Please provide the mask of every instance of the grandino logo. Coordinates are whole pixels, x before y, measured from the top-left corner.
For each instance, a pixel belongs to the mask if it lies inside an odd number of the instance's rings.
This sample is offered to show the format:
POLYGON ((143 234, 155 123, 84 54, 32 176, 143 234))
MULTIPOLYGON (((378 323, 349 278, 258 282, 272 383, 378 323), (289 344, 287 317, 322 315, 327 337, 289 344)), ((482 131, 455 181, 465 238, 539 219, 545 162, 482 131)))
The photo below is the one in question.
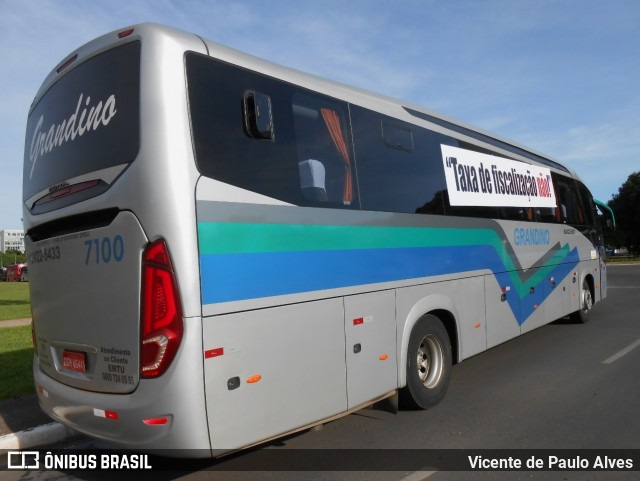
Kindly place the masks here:
POLYGON ((102 126, 107 126, 117 113, 115 94, 110 95, 104 102, 100 100, 96 105, 91 105, 91 97, 87 96, 83 103, 84 94, 80 93, 75 110, 70 116, 59 124, 52 123, 48 129, 43 128, 45 121, 44 114, 39 117, 32 138, 30 150, 30 159, 32 163, 30 174, 32 179, 37 160, 67 142, 71 142, 87 133, 95 131, 102 126))

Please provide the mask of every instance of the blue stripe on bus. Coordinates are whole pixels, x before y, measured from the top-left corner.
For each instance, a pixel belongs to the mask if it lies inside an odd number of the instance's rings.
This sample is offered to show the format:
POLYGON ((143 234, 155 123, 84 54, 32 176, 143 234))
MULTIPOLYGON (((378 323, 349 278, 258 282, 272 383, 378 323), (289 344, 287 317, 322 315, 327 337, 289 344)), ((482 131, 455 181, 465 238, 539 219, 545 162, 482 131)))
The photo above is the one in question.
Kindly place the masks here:
MULTIPOLYGON (((351 250, 204 254, 200 255, 202 298, 203 304, 237 301, 321 290, 412 279, 433 276, 483 270, 489 270, 494 273, 505 273, 507 269, 494 248, 488 245, 464 246, 351 250)), ((559 265, 539 267, 548 271, 535 288, 541 295, 541 304, 552 290, 543 288, 543 282, 549 277, 554 277, 558 284, 579 262, 578 250, 574 247, 559 265)), ((535 309, 531 306, 523 305, 517 295, 521 283, 517 274, 508 275, 510 291, 506 298, 515 317, 521 325, 535 309)))

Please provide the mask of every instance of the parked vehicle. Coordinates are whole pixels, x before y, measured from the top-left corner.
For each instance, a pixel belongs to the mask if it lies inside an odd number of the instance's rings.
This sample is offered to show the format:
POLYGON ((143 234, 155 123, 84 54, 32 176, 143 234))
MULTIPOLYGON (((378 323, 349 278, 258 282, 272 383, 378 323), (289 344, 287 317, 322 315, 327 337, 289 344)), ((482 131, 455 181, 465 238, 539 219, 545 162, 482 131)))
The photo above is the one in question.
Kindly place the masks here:
POLYGON ((21 281, 22 270, 26 267, 26 264, 13 264, 8 266, 7 265, 6 281, 11 282, 17 282, 21 281))

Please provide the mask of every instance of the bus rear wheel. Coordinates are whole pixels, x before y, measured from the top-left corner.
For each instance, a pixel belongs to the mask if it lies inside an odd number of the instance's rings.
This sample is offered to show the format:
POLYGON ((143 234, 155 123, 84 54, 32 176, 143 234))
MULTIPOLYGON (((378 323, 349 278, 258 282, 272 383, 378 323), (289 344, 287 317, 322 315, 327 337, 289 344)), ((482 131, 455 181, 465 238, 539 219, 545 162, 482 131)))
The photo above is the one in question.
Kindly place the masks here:
POLYGON ((446 329, 438 317, 428 314, 419 320, 412 329, 407 350, 406 385, 400 393, 400 400, 403 407, 413 409, 428 409, 438 404, 446 394, 451 377, 452 353, 450 339, 446 329))

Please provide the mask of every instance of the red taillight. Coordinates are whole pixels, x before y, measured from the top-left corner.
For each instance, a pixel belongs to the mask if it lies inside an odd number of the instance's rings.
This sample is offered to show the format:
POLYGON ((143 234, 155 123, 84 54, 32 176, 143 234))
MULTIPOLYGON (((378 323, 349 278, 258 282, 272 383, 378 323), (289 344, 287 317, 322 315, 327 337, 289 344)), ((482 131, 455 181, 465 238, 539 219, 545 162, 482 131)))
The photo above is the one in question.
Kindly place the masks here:
POLYGON ((56 71, 58 73, 60 73, 68 67, 77 60, 78 55, 76 54, 75 54, 58 67, 56 71))
POLYGON ((134 32, 134 29, 132 28, 125 30, 118 33, 118 38, 124 38, 130 35, 134 32))
POLYGON ((150 244, 143 253, 142 274, 141 327, 141 378, 154 378, 164 374, 174 358, 181 341, 183 330, 182 310, 176 280, 167 246, 164 240, 160 239, 150 244))
POLYGON ((169 421, 169 417, 165 416, 164 417, 152 418, 147 419, 143 419, 144 424, 149 425, 164 425, 168 423, 169 421))

